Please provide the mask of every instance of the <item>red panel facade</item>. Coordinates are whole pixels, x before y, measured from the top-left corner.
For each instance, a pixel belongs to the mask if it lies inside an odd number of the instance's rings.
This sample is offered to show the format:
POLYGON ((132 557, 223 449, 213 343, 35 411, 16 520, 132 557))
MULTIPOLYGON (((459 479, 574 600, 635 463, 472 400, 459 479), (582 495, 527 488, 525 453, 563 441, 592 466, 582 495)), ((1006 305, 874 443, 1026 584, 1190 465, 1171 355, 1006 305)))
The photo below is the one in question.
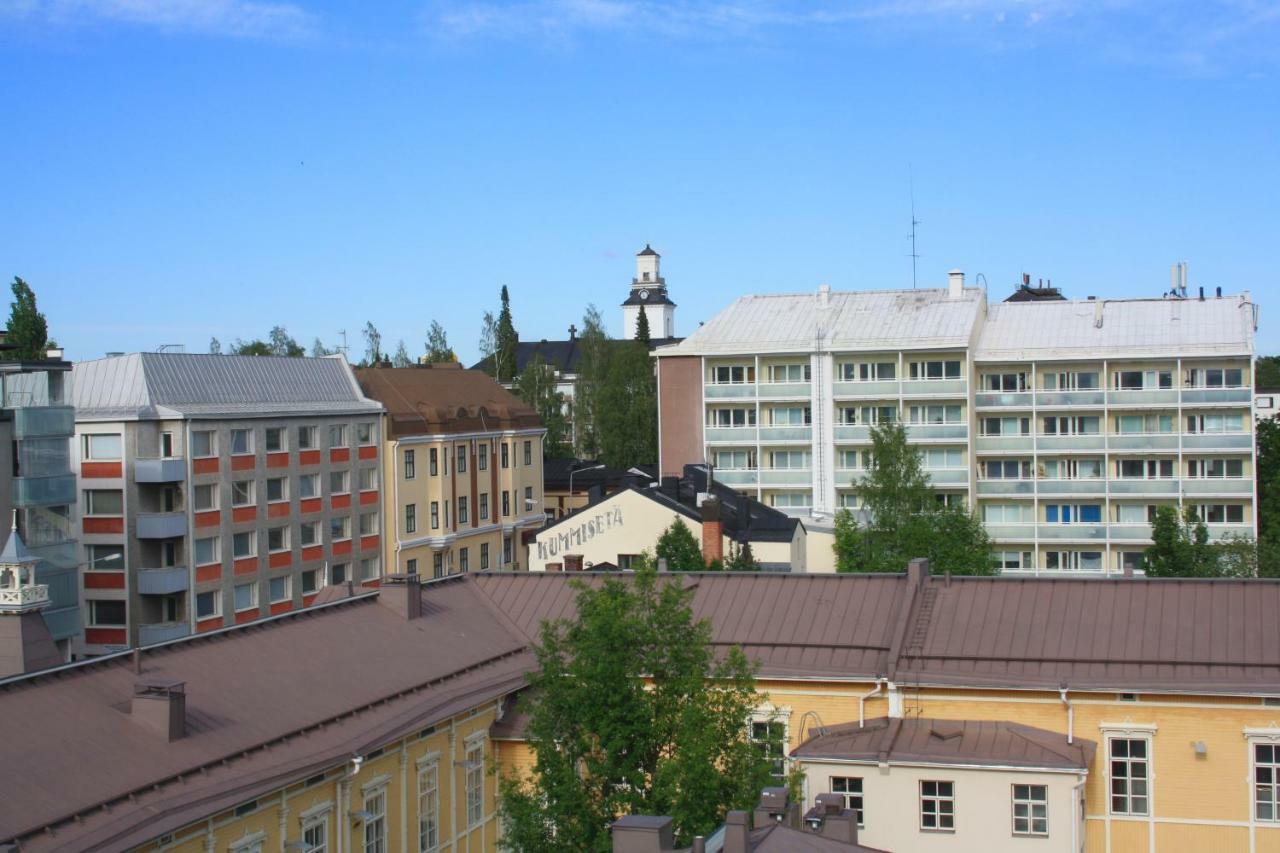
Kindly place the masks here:
POLYGON ((122 534, 124 530, 124 517, 87 517, 82 520, 83 531, 87 534, 122 534))
POLYGON ((335 448, 330 450, 330 459, 331 463, 345 463, 350 461, 350 448, 335 448))
POLYGON ((221 579, 221 573, 222 569, 221 564, 207 564, 209 565, 197 566, 195 570, 196 580, 198 583, 212 581, 216 581, 221 579))
POLYGON ((257 506, 247 506, 245 507, 237 507, 232 510, 232 521, 236 523, 251 522, 256 520, 257 516, 257 506))
POLYGON ((378 449, 376 445, 358 447, 358 458, 362 460, 372 460, 378 458, 378 449))
POLYGON ((301 514, 318 513, 322 511, 322 500, 319 498, 313 498, 300 501, 299 509, 301 514))
POLYGON ((123 645, 127 643, 126 628, 85 628, 85 642, 92 645, 123 645))
POLYGON ((332 552, 335 556, 351 554, 352 549, 352 544, 350 540, 343 540, 345 541, 334 542, 332 545, 332 552))
POLYGON ((235 471, 254 470, 256 462, 256 457, 250 454, 246 454, 231 457, 231 469, 235 471))
POLYGON ((315 561, 323 558, 323 546, 314 546, 302 548, 301 556, 303 561, 315 561))
POLYGON ((83 462, 81 474, 83 478, 120 478, 122 475, 122 462, 83 462))
POLYGON ((267 505, 267 518, 277 518, 288 517, 290 513, 290 504, 286 501, 273 503, 267 505))
POLYGON ((256 572, 258 568, 258 561, 257 557, 249 557, 237 560, 233 563, 233 567, 235 575, 251 574, 256 572))
POLYGON ((84 574, 84 585, 86 589, 125 589, 125 577, 124 572, 91 571, 84 574))
POLYGON ((331 507, 334 509, 338 509, 349 508, 351 505, 351 496, 348 494, 343 494, 339 495, 333 495, 331 498, 331 507))
POLYGON ((319 465, 321 461, 321 453, 319 450, 299 451, 299 465, 305 466, 314 465, 319 465))
POLYGON ((221 514, 219 510, 203 511, 194 514, 194 523, 196 527, 218 526, 220 524, 221 514))
POLYGON ((292 556, 291 552, 286 551, 282 552, 269 554, 268 563, 269 568, 279 568, 289 566, 292 560, 292 556))
POLYGON ((276 453, 269 453, 266 457, 266 463, 268 468, 278 468, 287 467, 289 463, 289 456, 287 452, 280 452, 276 453))
POLYGON ((219 471, 219 459, 215 457, 201 458, 192 460, 192 469, 194 474, 217 474, 219 471))
POLYGON ((365 491, 359 493, 359 503, 363 506, 375 505, 378 501, 378 491, 365 491))

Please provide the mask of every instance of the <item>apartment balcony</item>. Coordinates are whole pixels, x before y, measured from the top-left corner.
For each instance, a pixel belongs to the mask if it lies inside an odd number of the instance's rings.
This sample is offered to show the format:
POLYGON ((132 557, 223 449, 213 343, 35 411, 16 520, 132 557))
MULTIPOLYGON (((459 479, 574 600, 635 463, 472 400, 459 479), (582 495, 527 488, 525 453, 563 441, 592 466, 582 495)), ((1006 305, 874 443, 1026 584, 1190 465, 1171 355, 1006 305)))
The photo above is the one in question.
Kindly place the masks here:
POLYGON ((977 493, 979 497, 992 496, 1024 495, 1029 496, 1035 492, 1035 482, 1031 480, 997 480, 979 480, 977 484, 977 493))
POLYGON ((1151 542, 1151 525, 1144 523, 1135 524, 1127 523, 1113 523, 1109 525, 1109 538, 1114 541, 1131 542, 1151 542))
POLYGON ((704 431, 704 440, 708 443, 730 443, 750 445, 755 445, 757 438, 756 427, 751 427, 706 427, 704 431))
POLYGON ((795 486, 810 487, 812 483, 812 473, 810 469, 764 469, 759 472, 761 485, 795 486))
POLYGON ((871 427, 864 425, 838 425, 834 427, 834 437, 837 442, 870 442, 870 435, 871 427))
POLYGON ((1030 453, 1034 445, 1034 438, 1030 435, 1014 435, 1008 436, 996 435, 994 436, 977 436, 975 440, 975 450, 980 453, 985 452, 1023 452, 1030 453))
POLYGON ((1198 433, 1196 434, 1183 434, 1182 439, 1182 449, 1187 450, 1238 450, 1247 451, 1252 447, 1252 437, 1246 433, 1198 433))
POLYGON ((1161 434, 1141 434, 1107 435, 1107 448, 1114 451, 1121 450, 1135 450, 1139 451, 1156 450, 1177 450, 1179 442, 1179 435, 1165 433, 1161 434))
POLYGON ((1038 452, 1053 451, 1069 451, 1104 450, 1106 441, 1105 436, 1098 434, 1089 435, 1042 435, 1036 437, 1036 448, 1038 452))
POLYGON ((737 470, 715 469, 713 478, 720 483, 731 486, 741 486, 758 485, 758 472, 753 469, 741 469, 737 470))
POLYGON ((907 424, 907 439, 911 441, 934 440, 968 440, 968 427, 964 424, 907 424))
POLYGON ((967 379, 945 379, 943 380, 906 380, 901 383, 902 395, 910 397, 921 397, 925 398, 949 396, 966 396, 968 389, 967 379))
POLYGON ((1107 392, 1107 403, 1109 407, 1116 408, 1131 406, 1145 407, 1150 406, 1176 406, 1178 401, 1178 391, 1174 389, 1150 389, 1148 390, 1114 390, 1107 392))
POLYGON ((75 568, 80 561, 78 540, 70 538, 54 541, 33 537, 36 544, 28 543, 28 550, 35 556, 49 565, 59 568, 75 568))
POLYGON ((969 469, 963 468, 961 469, 925 469, 924 473, 928 476, 932 485, 962 485, 967 486, 969 481, 969 469))
POLYGON ((1106 494, 1107 482, 1099 477, 1094 479, 1042 479, 1037 481, 1036 489, 1038 494, 1044 496, 1101 495, 1106 494))
POLYGON ((40 506, 71 505, 77 503, 76 478, 74 472, 51 476, 25 476, 15 477, 12 482, 12 499, 15 506, 20 508, 40 506))
POLYGON ((135 461, 134 472, 134 479, 139 483, 165 483, 180 482, 185 479, 186 470, 185 459, 176 457, 167 458, 140 458, 135 461))
POLYGON ((1114 479, 1109 482, 1109 493, 1114 496, 1133 495, 1154 495, 1177 496, 1179 480, 1171 479, 1138 479, 1114 479))
POLYGON ((799 398, 809 399, 811 395, 811 383, 761 383, 758 387, 757 395, 762 399, 799 398))
POLYGON ((1100 523, 1042 523, 1037 525, 1037 531, 1040 539, 1058 540, 1076 540, 1099 541, 1106 539, 1107 525, 1100 523))
POLYGON ((1243 524, 1221 523, 1209 523, 1205 525, 1211 539, 1220 539, 1228 535, 1235 536, 1252 536, 1255 532, 1252 525, 1247 523, 1243 524))
POLYGON ((13 408, 13 438, 19 441, 34 438, 49 438, 70 437, 74 435, 75 411, 71 406, 31 406, 13 408))
POLYGON ((185 622, 166 622, 138 625, 138 644, 144 646, 180 639, 190 634, 190 626, 185 622))
POLYGON ((171 512, 139 514, 137 518, 136 534, 139 539, 159 539, 179 537, 184 536, 187 531, 187 521, 185 513, 180 511, 171 512))
POLYGON ((739 384, 704 384, 704 398, 709 399, 740 398, 754 398, 756 394, 756 387, 754 383, 743 383, 739 384))
POLYGON ((980 409, 1003 408, 1012 408, 1027 409, 1033 406, 1033 394, 1029 392, 980 392, 975 395, 975 406, 980 409))
POLYGON ((1000 541, 1033 541, 1035 537, 1035 525, 1031 524, 984 524, 988 533, 993 539, 1000 541))
POLYGON ((846 382, 838 381, 834 383, 834 396, 838 398, 876 398, 881 399, 898 397, 900 392, 900 383, 894 379, 887 381, 846 382))
POLYGON ((1252 390, 1245 388, 1225 388, 1223 389, 1184 389, 1181 393, 1182 405, 1213 404, 1229 404, 1252 405, 1252 390))
POLYGON ((143 569, 138 570, 136 574, 137 590, 140 594, 149 595, 166 595, 184 591, 189 588, 190 580, 189 568, 183 566, 143 569))
POLYGON ((1187 478, 1180 481, 1180 492, 1187 497, 1251 497, 1254 492, 1254 481, 1249 478, 1187 478))
POLYGON ((760 427, 759 436, 761 442, 800 441, 808 442, 812 440, 812 429, 808 426, 773 426, 769 427, 760 427))
POLYGON ((1105 401, 1105 392, 1098 390, 1081 390, 1077 391, 1044 391, 1036 392, 1035 398, 1037 407, 1082 407, 1102 406, 1105 401))

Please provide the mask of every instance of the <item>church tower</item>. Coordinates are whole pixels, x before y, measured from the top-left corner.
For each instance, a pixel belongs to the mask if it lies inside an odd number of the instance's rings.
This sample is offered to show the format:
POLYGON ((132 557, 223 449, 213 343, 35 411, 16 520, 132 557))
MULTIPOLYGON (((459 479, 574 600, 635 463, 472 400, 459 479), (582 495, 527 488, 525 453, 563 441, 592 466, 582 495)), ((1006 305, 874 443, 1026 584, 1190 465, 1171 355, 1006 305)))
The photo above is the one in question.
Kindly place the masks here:
POLYGON ((637 255, 637 269, 628 298, 622 305, 625 337, 630 339, 635 337, 642 305, 649 325, 651 339, 670 338, 675 336, 674 320, 676 304, 669 299, 666 284, 660 273, 660 255, 647 244, 637 255))

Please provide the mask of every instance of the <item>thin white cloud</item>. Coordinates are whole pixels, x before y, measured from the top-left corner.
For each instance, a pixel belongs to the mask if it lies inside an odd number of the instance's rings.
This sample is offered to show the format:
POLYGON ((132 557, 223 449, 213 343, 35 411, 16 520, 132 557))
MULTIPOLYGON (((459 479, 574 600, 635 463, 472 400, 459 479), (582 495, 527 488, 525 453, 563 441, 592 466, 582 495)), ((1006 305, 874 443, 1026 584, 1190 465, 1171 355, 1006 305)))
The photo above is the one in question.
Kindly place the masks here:
POLYGON ((311 37, 317 32, 318 22, 313 14, 297 4, 286 2, 259 2, 255 0, 0 0, 0 17, 53 26, 84 26, 113 23, 145 27, 171 32, 246 39, 292 40, 311 37))

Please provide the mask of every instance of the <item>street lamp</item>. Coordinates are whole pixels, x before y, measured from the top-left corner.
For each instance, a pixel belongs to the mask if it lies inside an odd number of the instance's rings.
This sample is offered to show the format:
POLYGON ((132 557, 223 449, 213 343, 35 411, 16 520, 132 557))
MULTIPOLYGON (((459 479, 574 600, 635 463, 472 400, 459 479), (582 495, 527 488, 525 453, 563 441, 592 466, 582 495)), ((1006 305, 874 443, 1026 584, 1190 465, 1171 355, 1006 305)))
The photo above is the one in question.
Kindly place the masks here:
POLYGON ((603 469, 607 466, 603 464, 596 464, 592 466, 581 468, 575 468, 571 467, 569 478, 569 491, 571 497, 573 494, 573 478, 576 473, 595 470, 603 469))

